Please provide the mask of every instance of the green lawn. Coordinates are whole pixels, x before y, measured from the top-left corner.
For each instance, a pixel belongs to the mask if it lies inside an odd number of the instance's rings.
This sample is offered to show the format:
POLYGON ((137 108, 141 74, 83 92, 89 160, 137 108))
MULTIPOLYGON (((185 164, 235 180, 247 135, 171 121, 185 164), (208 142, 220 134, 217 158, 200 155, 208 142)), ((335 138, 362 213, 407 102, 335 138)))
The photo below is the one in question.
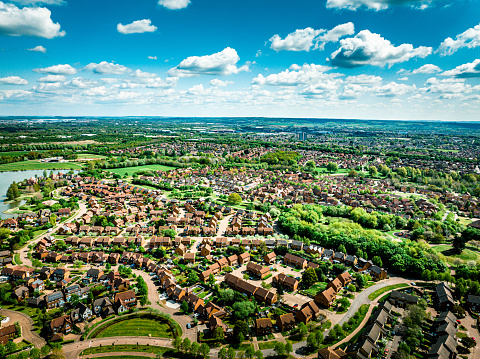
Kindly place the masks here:
POLYGON ((458 258, 465 261, 473 260, 474 261, 478 261, 479 257, 478 253, 475 252, 470 249, 464 249, 461 254, 459 254, 453 253, 452 248, 454 248, 450 245, 441 245, 432 247, 434 251, 443 255, 449 259, 453 261, 453 259, 458 258))
POLYGON ((303 291, 309 294, 309 295, 314 296, 319 292, 323 291, 326 289, 327 283, 325 282, 320 282, 316 283, 310 288, 303 291))
POLYGON ((106 157, 106 156, 94 154, 88 153, 80 153, 76 155, 78 155, 78 159, 82 159, 86 158, 93 159, 105 159, 106 157))
POLYGON ((385 293, 389 291, 394 289, 407 287, 410 285, 406 283, 400 283, 398 284, 392 285, 381 288, 375 291, 368 296, 369 299, 372 300, 376 299, 376 298, 385 293))
POLYGON ((258 343, 259 348, 260 350, 273 349, 278 342, 279 341, 271 341, 267 342, 262 342, 258 343))
POLYGON ((123 336, 132 336, 133 334, 136 336, 147 336, 167 338, 173 338, 172 332, 168 324, 151 319, 143 318, 135 318, 133 319, 126 319, 113 324, 101 330, 95 337, 99 338, 123 336))
MULTIPOLYGON (((172 349, 156 346, 138 345, 140 346, 134 345, 113 345, 111 346, 106 346, 90 348, 84 350, 80 355, 86 355, 104 353, 132 352, 155 353, 155 354, 168 352, 173 350, 172 349)), ((126 356, 122 356, 123 359, 126 356)))
POLYGON ((39 162, 35 160, 28 161, 23 161, 12 163, 4 164, 0 165, 0 172, 5 171, 33 170, 41 170, 60 169, 58 170, 65 169, 74 169, 78 170, 83 168, 83 166, 79 164, 71 162, 61 163, 47 163, 39 162))
MULTIPOLYGON (((0 156, 15 156, 24 155, 30 152, 31 151, 6 151, 4 152, 0 152, 0 156)), ((37 153, 44 152, 45 152, 45 150, 36 150, 33 152, 39 152, 37 153)))
POLYGON ((119 175, 124 176, 126 172, 129 175, 133 175, 133 173, 140 171, 169 171, 175 169, 175 167, 164 166, 164 165, 153 164, 151 165, 146 165, 142 166, 130 167, 111 169, 107 169, 107 171, 114 173, 121 174, 119 175))

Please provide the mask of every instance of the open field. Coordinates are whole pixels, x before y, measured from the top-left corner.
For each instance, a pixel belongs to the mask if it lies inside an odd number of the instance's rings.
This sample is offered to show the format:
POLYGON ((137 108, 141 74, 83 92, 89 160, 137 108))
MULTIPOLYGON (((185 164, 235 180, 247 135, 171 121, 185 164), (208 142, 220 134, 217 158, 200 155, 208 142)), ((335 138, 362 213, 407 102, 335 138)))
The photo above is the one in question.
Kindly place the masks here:
MULTIPOLYGON (((32 151, 6 151, 4 152, 0 152, 0 156, 13 156, 24 155, 32 151)), ((33 151, 38 153, 42 152, 45 152, 45 150, 35 150, 33 151)))
POLYGON ((461 254, 457 254, 452 251, 453 246, 449 245, 438 245, 440 246, 436 246, 432 247, 434 251, 443 255, 449 260, 453 261, 454 259, 458 258, 465 261, 473 260, 474 261, 478 261, 480 258, 479 259, 479 254, 474 251, 470 249, 464 249, 461 254))
POLYGON ((0 165, 0 172, 7 171, 35 170, 66 169, 71 169, 76 170, 83 169, 83 166, 79 164, 70 162, 62 163, 47 163, 39 162, 35 160, 30 160, 28 161, 23 161, 12 163, 4 164, 0 165))
POLYGON ((133 175, 133 173, 140 171, 169 171, 175 169, 175 167, 171 167, 162 165, 152 164, 153 165, 148 165, 133 167, 118 168, 112 169, 107 169, 107 171, 114 173, 121 174, 119 175, 124 176, 127 172, 127 175, 133 175))
POLYGON ((381 288, 375 291, 368 296, 369 299, 372 300, 376 299, 376 298, 385 293, 391 290, 401 288, 408 287, 409 285, 405 283, 400 283, 398 284, 392 285, 381 288))
POLYGON ((93 159, 105 159, 106 157, 106 156, 94 154, 88 153, 78 153, 78 159, 86 159, 84 158, 93 159))
POLYGON ((138 345, 140 346, 134 345, 114 345, 112 346, 106 346, 89 348, 84 350, 80 355, 85 355, 103 353, 111 353, 128 352, 151 353, 156 353, 154 354, 162 353, 162 354, 168 351, 172 351, 172 349, 156 346, 138 345))
POLYGON ((142 318, 136 318, 132 319, 126 319, 113 324, 101 330, 97 333, 96 337, 100 338, 122 336, 130 336, 135 332, 135 336, 147 336, 167 338, 173 338, 173 335, 169 325, 152 319, 142 318))

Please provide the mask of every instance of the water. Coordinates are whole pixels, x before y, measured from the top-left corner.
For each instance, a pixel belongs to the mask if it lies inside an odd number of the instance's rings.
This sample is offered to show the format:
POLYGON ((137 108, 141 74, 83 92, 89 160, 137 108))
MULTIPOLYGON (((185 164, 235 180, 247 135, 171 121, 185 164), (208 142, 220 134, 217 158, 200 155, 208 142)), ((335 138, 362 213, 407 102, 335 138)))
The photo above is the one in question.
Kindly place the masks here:
MULTIPOLYGON (((3 202, 6 198, 6 194, 9 187, 13 182, 21 182, 26 179, 28 179, 37 175, 38 177, 43 176, 43 170, 27 170, 25 171, 18 171, 0 172, 0 219, 13 218, 18 216, 15 214, 7 214, 3 213, 5 210, 17 207, 22 205, 27 202, 24 200, 8 203, 3 202)), ((70 170, 53 170, 53 173, 68 173, 70 170)), ((47 173, 50 174, 51 170, 47 170, 47 173)))

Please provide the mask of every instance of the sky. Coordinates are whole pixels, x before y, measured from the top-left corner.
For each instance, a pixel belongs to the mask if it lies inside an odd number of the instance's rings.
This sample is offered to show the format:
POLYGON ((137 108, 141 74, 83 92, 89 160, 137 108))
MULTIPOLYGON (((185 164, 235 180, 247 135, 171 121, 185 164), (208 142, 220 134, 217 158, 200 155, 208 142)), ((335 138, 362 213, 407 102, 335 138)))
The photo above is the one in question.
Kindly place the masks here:
POLYGON ((480 121, 480 0, 222 0, 0 0, 0 115, 37 116, 193 116, 198 117, 243 116, 474 121, 480 121))

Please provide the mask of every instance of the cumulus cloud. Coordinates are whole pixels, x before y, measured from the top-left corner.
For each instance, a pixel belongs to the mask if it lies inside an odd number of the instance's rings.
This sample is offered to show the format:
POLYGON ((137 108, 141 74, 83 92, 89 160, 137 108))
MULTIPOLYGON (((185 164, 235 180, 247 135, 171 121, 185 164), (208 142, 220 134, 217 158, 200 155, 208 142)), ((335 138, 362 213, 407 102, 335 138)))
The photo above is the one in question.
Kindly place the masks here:
POLYGON ((90 70, 91 70, 95 73, 99 74, 103 74, 120 75, 130 71, 131 70, 124 66, 119 64, 109 63, 105 61, 103 61, 99 63, 91 63, 86 66, 85 69, 90 70))
POLYGON ((434 77, 428 79, 425 83, 425 87, 419 89, 421 92, 426 93, 438 94, 443 99, 461 98, 466 94, 478 89, 478 87, 473 87, 470 85, 465 83, 463 79, 444 79, 440 80, 434 77))
POLYGON ((383 79, 379 76, 360 74, 362 75, 352 76, 348 76, 345 80, 345 82, 353 84, 364 85, 377 85, 381 83, 383 79))
POLYGON ((157 60, 157 56, 148 56, 148 59, 155 60, 157 60))
POLYGON ((375 95, 385 97, 393 97, 407 94, 407 93, 412 91, 416 89, 415 85, 410 86, 405 84, 400 84, 393 82, 391 82, 385 85, 373 88, 373 91, 375 95))
POLYGON ((126 34, 142 33, 149 32, 155 32, 157 29, 157 27, 151 24, 151 20, 149 19, 144 19, 142 20, 138 20, 133 22, 133 23, 125 25, 121 24, 122 23, 117 24, 117 30, 119 33, 126 34))
POLYGON ((33 47, 35 48, 28 49, 28 51, 39 52, 46 53, 46 51, 47 51, 45 47, 38 45, 40 46, 33 47))
POLYGON ((305 64, 301 66, 294 64, 288 69, 279 73, 269 75, 265 78, 261 73, 252 80, 253 85, 287 86, 294 86, 312 84, 317 81, 325 80, 336 76, 334 75, 324 73, 332 68, 314 64, 305 64))
POLYGON ((322 98, 331 97, 335 95, 336 91, 341 83, 341 80, 337 79, 326 79, 328 80, 320 81, 315 84, 309 85, 299 92, 300 95, 308 97, 322 98))
POLYGON ((361 8, 365 8, 377 11, 387 9, 392 6, 407 6, 419 9, 425 9, 435 2, 443 2, 446 0, 327 0, 326 7, 331 8, 354 10, 361 8))
POLYGON ((168 71, 169 76, 178 77, 189 77, 201 75, 226 75, 237 74, 243 71, 249 71, 249 63, 237 68, 237 64, 240 59, 235 49, 228 47, 220 52, 211 55, 201 56, 192 56, 180 62, 180 64, 168 71))
POLYGON ((450 76, 458 78, 471 78, 480 77, 480 59, 475 59, 472 63, 468 63, 458 66, 452 70, 446 71, 441 74, 444 76, 450 76))
POLYGON ((28 83, 29 82, 25 79, 20 78, 22 77, 16 76, 10 76, 6 77, 0 78, 0 84, 19 85, 27 85, 28 83))
POLYGON ((10 2, 16 3, 23 6, 29 6, 48 5, 63 5, 67 3, 63 0, 10 0, 10 2))
POLYGON ((58 82, 62 82, 66 81, 66 77, 63 75, 48 75, 44 77, 37 80, 38 82, 53 83, 58 82))
POLYGON ((444 40, 436 52, 438 52, 443 56, 450 55, 454 53, 461 48, 475 48, 480 46, 480 24, 468 29, 464 32, 456 36, 455 40, 449 37, 444 40))
POLYGON ((65 31, 60 31, 60 23, 54 23, 51 19, 51 12, 47 8, 35 7, 25 7, 21 9, 12 4, 6 4, 0 1, 0 35, 21 36, 30 36, 41 37, 49 39, 56 37, 61 37, 65 35, 65 31))
POLYGON ((39 68, 32 70, 39 73, 49 74, 60 75, 72 75, 77 73, 77 70, 68 64, 59 64, 61 65, 56 65, 44 68, 39 68))
POLYGON ((228 85, 233 84, 233 81, 223 81, 217 78, 215 79, 214 79, 209 82, 211 86, 224 87, 228 85))
POLYGON ((441 70, 438 66, 431 64, 427 64, 425 65, 424 65, 419 68, 412 71, 413 74, 429 74, 437 72, 441 72, 441 70))
POLYGON ((176 10, 185 8, 190 4, 190 0, 159 0, 158 4, 168 9, 172 10, 176 10))
POLYGON ((383 67, 388 64, 390 66, 394 64, 407 61, 415 57, 419 57, 423 58, 431 54, 433 48, 421 46, 415 49, 412 44, 403 44, 396 47, 388 40, 385 39, 378 34, 372 33, 368 30, 362 30, 354 37, 340 40, 340 48, 331 54, 330 63, 334 66, 349 68, 357 67, 367 65, 371 65, 383 67))
POLYGON ((309 51, 312 49, 318 49, 323 50, 326 43, 331 42, 337 42, 341 37, 354 34, 354 24, 350 22, 339 25, 328 31, 321 29, 316 30, 310 27, 303 29, 298 29, 294 32, 289 34, 283 39, 277 34, 270 38, 271 45, 270 48, 276 51, 309 51))

